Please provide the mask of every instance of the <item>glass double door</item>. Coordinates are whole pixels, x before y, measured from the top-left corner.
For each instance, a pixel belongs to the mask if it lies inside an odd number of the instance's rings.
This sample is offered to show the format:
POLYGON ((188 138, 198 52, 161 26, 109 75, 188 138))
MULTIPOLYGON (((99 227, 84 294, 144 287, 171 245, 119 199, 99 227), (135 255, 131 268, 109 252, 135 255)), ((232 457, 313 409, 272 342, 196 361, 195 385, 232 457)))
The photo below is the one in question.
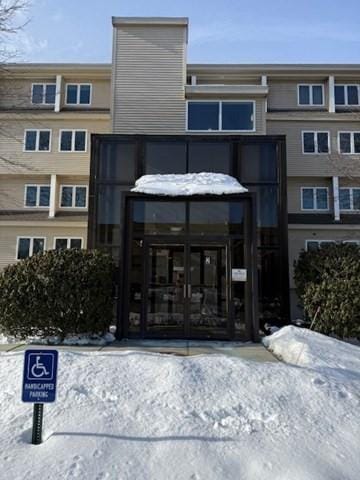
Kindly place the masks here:
POLYGON ((146 250, 145 257, 146 261, 145 272, 145 303, 144 308, 145 326, 145 335, 155 337, 190 338, 229 338, 231 333, 230 314, 229 288, 230 276, 229 245, 225 243, 209 243, 196 242, 188 244, 170 243, 149 243, 145 246, 146 250))

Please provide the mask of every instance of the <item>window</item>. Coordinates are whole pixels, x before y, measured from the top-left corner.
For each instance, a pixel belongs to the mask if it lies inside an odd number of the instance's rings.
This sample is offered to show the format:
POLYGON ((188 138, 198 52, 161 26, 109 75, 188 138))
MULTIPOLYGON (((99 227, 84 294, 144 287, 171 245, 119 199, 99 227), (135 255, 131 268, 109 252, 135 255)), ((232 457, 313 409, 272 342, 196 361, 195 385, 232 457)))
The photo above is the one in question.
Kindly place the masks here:
POLYGON ((339 191, 340 210, 360 210, 360 188, 340 188, 339 191))
POLYGON ((298 104, 301 105, 320 106, 324 104, 323 97, 324 99, 323 90, 323 85, 298 85, 298 104))
POLYGON ((302 132, 303 142, 303 154, 326 154, 330 152, 330 143, 329 139, 330 137, 329 132, 323 132, 317 131, 319 132, 302 132))
POLYGON ((86 152, 87 134, 86 130, 61 130, 60 133, 59 151, 64 152, 86 152))
POLYGON ((207 101, 203 102, 199 101, 189 101, 187 105, 187 130, 194 131, 254 131, 255 127, 254 116, 255 102, 251 101, 207 101))
POLYGON ((44 151, 48 152, 51 148, 51 130, 37 130, 25 130, 24 151, 38 151, 36 152, 44 151))
POLYGON ((360 240, 345 240, 341 243, 346 244, 347 244, 359 246, 360 244, 360 240))
POLYGON ((301 187, 301 206, 302 210, 328 210, 328 188, 324 187, 301 187))
POLYGON ((328 245, 335 244, 336 242, 332 240, 306 240, 305 243, 305 250, 308 251, 313 251, 328 245))
POLYGON ((35 254, 43 252, 45 248, 45 237, 18 237, 17 242, 16 259, 22 259, 30 257, 35 254))
POLYGON ((56 84, 32 84, 32 104, 40 104, 51 105, 55 104, 56 88, 56 84))
POLYGON ((68 84, 66 87, 66 105, 90 105, 91 101, 91 84, 68 84))
POLYGON ((80 186, 66 185, 62 185, 61 188, 60 203, 60 207, 65 208, 87 208, 87 186, 82 185, 80 186))
POLYGON ((24 201, 26 207, 49 207, 50 199, 50 185, 26 185, 25 188, 25 203, 24 201))
POLYGON ((81 249, 82 247, 82 243, 83 239, 81 238, 69 238, 57 237, 59 238, 54 238, 54 249, 57 250, 62 250, 72 248, 76 248, 81 249))
POLYGON ((350 106, 353 105, 359 105, 359 85, 335 85, 335 104, 338 105, 350 106))
POLYGON ((360 154, 360 132, 339 132, 338 143, 339 153, 346 154, 360 154))

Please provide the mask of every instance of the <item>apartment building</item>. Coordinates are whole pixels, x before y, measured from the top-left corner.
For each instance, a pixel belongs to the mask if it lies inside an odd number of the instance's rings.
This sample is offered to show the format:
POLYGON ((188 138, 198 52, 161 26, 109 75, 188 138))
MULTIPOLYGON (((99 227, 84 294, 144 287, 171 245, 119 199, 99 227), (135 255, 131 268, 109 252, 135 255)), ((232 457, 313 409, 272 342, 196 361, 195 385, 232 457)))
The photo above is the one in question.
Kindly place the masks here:
POLYGON ((118 317, 119 335, 127 336, 193 338, 256 338, 259 322, 286 322, 299 315, 293 280, 293 263, 302 249, 320 248, 327 242, 360 242, 360 65, 301 65, 187 64, 188 21, 184 18, 113 18, 114 41, 112 65, 8 65, 2 77, 0 159, 0 260, 2 266, 40 250, 76 246, 105 248, 111 252, 119 267, 118 317), (250 192, 238 198, 179 198, 165 203, 164 198, 131 194, 135 179, 144 174, 189 173, 202 171, 228 174, 237 178, 250 192), (239 282, 232 271, 247 270, 247 279, 239 282), (193 206, 201 208, 192 216, 193 206))

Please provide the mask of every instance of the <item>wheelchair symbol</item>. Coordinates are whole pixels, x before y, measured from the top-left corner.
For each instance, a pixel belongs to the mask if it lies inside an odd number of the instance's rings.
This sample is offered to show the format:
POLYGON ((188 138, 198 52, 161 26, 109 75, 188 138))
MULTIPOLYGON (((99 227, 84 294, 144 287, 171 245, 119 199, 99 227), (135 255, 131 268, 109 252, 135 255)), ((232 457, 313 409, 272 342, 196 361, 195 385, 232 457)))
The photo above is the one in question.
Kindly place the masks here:
POLYGON ((41 362, 40 364, 40 356, 36 356, 36 363, 32 366, 31 370, 31 374, 36 378, 41 378, 42 376, 46 376, 50 374, 51 373, 47 371, 45 365, 44 366, 41 362))
POLYGON ((30 354, 29 357, 28 378, 35 380, 37 379, 52 380, 53 372, 52 373, 54 359, 52 354, 34 355, 30 354), (35 361, 30 357, 35 357, 35 361))

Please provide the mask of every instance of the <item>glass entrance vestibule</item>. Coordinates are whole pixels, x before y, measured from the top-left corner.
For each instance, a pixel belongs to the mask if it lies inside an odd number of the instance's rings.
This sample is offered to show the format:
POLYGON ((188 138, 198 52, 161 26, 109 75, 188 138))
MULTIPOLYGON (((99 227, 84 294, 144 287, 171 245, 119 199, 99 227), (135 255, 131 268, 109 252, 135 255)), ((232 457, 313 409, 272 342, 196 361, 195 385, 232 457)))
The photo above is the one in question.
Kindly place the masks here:
POLYGON ((122 285, 124 302, 121 314, 125 337, 211 339, 233 339, 246 340, 254 338, 258 331, 256 307, 257 303, 257 278, 254 272, 256 261, 254 240, 255 236, 255 213, 253 209, 253 194, 218 196, 199 196, 171 199, 167 197, 157 197, 131 194, 126 196, 126 220, 128 228, 122 285))

